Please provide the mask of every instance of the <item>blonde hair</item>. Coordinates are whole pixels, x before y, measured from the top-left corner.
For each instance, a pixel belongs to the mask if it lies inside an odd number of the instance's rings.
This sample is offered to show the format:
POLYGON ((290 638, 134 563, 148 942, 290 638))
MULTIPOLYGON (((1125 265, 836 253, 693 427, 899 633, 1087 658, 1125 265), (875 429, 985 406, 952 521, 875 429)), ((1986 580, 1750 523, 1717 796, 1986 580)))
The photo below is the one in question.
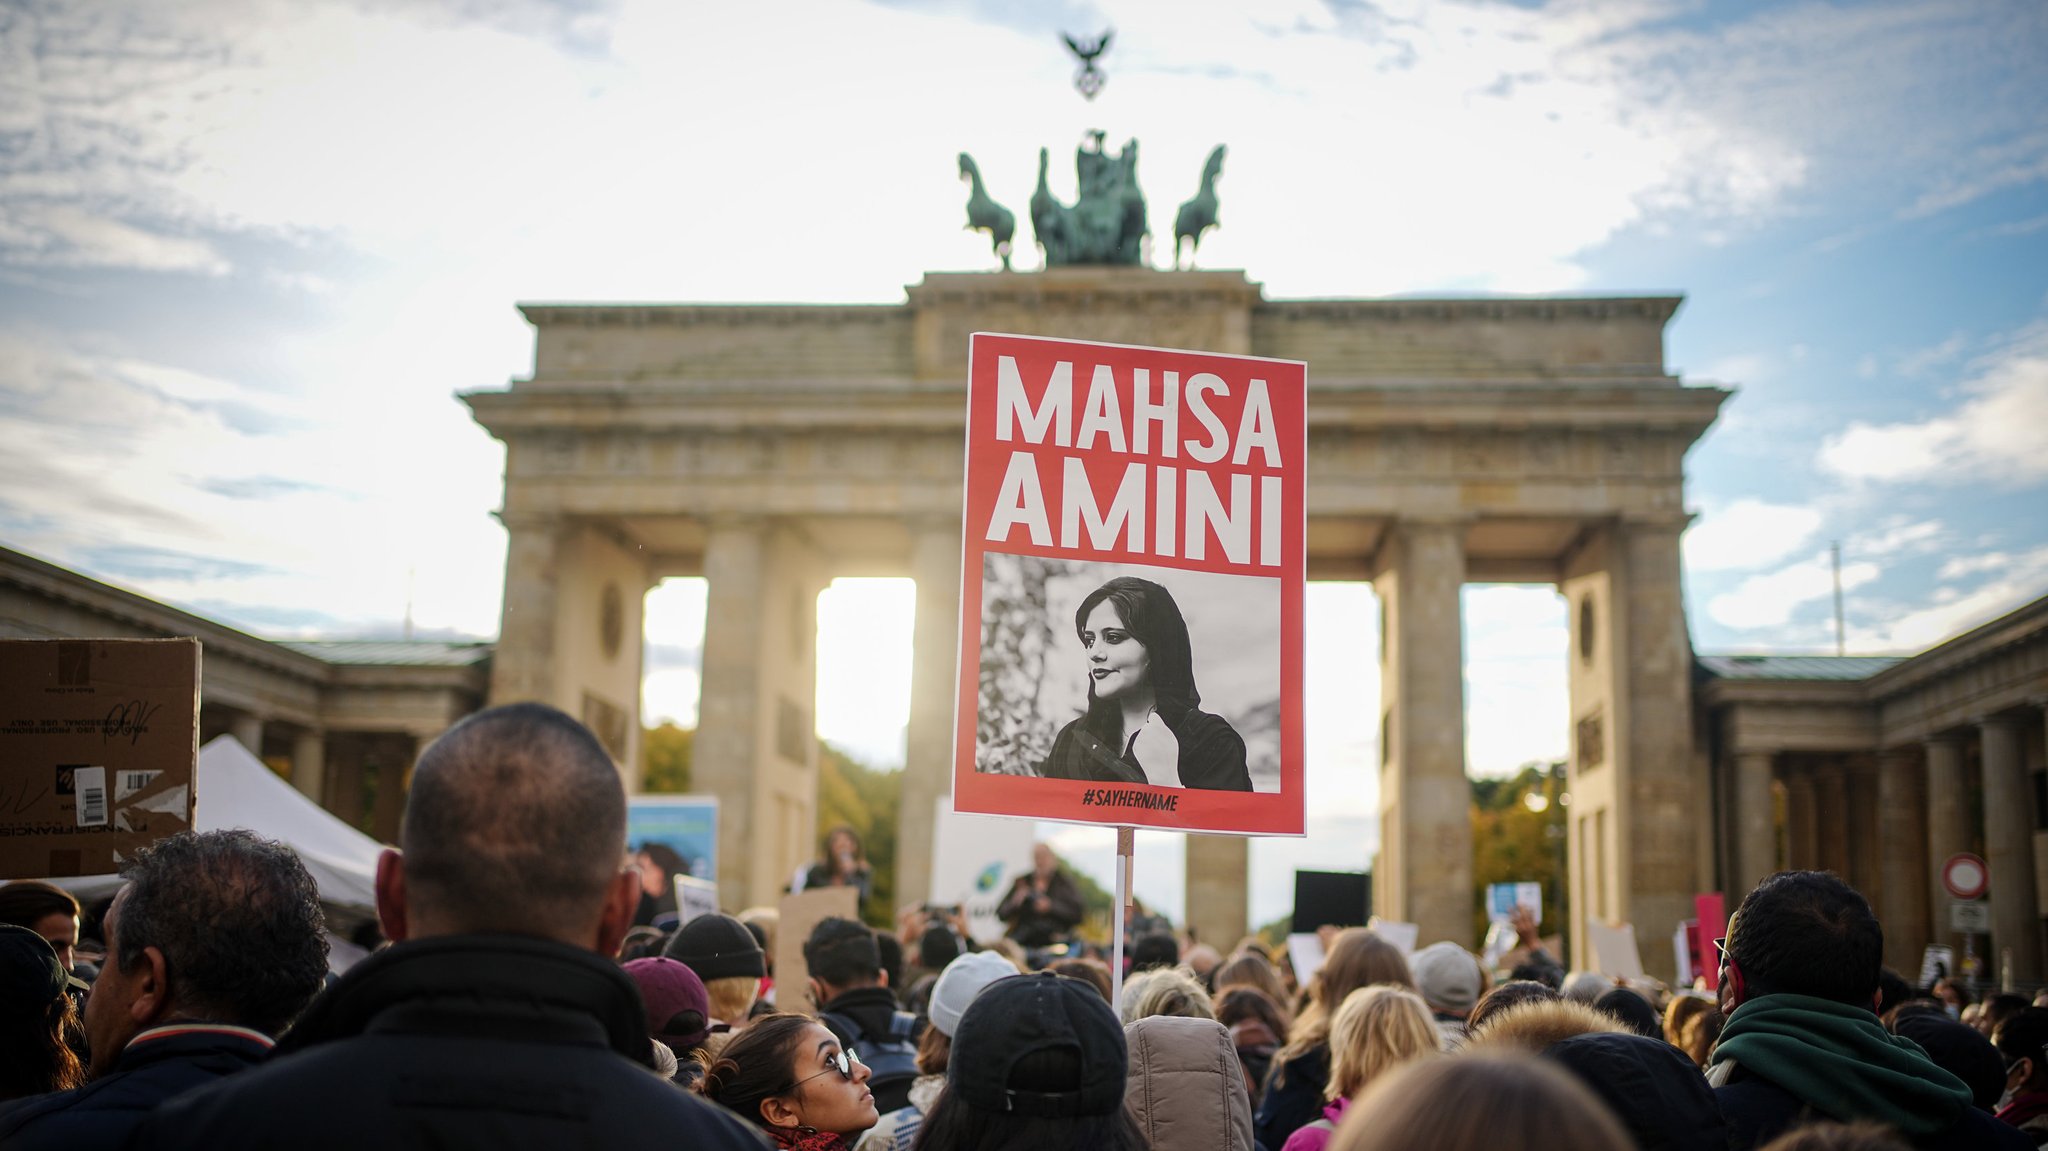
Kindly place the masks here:
POLYGON ((1337 1009, 1330 1026, 1330 1076, 1324 1093, 1327 1100, 1355 1096, 1382 1074, 1406 1062, 1439 1053, 1442 1040, 1427 1005, 1418 994, 1392 985, 1375 985, 1351 992, 1337 1009))
POLYGON ((1123 986, 1120 1010, 1121 1022, 1128 1024, 1143 1018, 1162 1016, 1215 1019, 1214 1007, 1208 992, 1183 968, 1160 968, 1142 973, 1127 980, 1123 986))
POLYGON ((1578 1151, 1633 1151, 1634 1142, 1600 1100, 1574 1077, 1531 1056, 1463 1053, 1456 1057, 1410 1063, 1375 1081, 1353 1105, 1327 1146, 1329 1151, 1404 1151, 1424 1147, 1435 1151, 1552 1151, 1562 1141, 1578 1151))
POLYGON ((1367 928, 1351 928, 1339 932, 1331 943, 1325 963, 1310 982, 1309 998, 1291 1029, 1289 1042, 1275 1057, 1275 1063, 1285 1063, 1328 1041, 1331 1014, 1355 989, 1376 984, 1393 984, 1412 991, 1417 990, 1405 958, 1395 946, 1367 928))
POLYGON ((709 1013, 712 1018, 737 1028, 744 1026, 758 995, 759 979, 751 974, 704 980, 709 1002, 709 1013))

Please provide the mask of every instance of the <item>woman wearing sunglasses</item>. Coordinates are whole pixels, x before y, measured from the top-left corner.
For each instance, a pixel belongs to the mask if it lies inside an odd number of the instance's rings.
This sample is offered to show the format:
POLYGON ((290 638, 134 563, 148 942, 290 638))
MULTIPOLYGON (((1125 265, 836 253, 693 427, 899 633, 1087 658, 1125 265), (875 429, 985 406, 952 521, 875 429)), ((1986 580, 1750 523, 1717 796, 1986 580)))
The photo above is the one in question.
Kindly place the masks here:
POLYGON ((871 1072, 823 1026, 804 1014, 782 1013, 760 1017, 723 1048, 719 1057, 708 1062, 697 1089, 701 1094, 761 1127, 779 1147, 796 1151, 844 1151, 879 1118, 872 1093, 866 1088, 871 1072))

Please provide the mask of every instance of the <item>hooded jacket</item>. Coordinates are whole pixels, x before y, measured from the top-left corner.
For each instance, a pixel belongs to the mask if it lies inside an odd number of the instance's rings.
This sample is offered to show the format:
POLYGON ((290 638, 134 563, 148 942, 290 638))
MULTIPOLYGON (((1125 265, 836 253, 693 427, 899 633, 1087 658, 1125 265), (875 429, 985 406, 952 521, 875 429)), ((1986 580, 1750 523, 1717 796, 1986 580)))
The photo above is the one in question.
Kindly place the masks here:
POLYGON ((1896 1127, 1915 1147, 1933 1151, 1993 1151, 2033 1147, 2031 1139, 1973 1106, 1968 1086, 1933 1063, 1913 1041, 1887 1034, 1870 1009, 1807 996, 1778 993, 1744 1000, 1730 1016, 1707 1073, 1730 1131, 1730 1148, 1739 1151, 1766 1143, 1784 1131, 1819 1120, 1870 1120, 1896 1127))
POLYGON ((1488 1019, 1471 1033, 1468 1043, 1473 1050, 1513 1050, 1536 1054, 1561 1041, 1587 1034, 1631 1034, 1624 1024, 1586 1004, 1567 999, 1554 1000, 1535 1000, 1515 1005, 1488 1019))
POLYGON ((1125 1104, 1152 1148, 1180 1151, 1251 1151, 1253 1144, 1251 1109, 1242 1071, 1227 1029, 1212 1019, 1156 1016, 1137 1020, 1125 1026, 1129 1057, 1125 1104))
POLYGON ((657 1078, 647 1064, 651 1051, 638 989, 618 966, 589 951, 531 937, 481 935, 439 937, 396 944, 359 963, 321 995, 280 1044, 271 1062, 160 1107, 138 1132, 134 1147, 215 1149, 292 1147, 295 1151, 392 1147, 503 1149, 635 1145, 652 1130, 681 1145, 712 1151, 759 1151, 762 1137, 736 1117, 657 1078))

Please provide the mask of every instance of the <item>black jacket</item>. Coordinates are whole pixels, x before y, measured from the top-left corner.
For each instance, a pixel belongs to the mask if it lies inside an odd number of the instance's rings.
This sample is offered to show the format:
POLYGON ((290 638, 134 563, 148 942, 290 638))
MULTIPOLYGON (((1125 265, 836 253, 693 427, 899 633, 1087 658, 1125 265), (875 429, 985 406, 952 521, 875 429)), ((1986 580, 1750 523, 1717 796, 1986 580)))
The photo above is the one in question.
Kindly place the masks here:
POLYGON ((711 1151, 756 1151, 765 1144, 757 1129, 660 1079, 645 1063, 652 1055, 637 987, 617 966, 590 952, 547 941, 512 936, 455 936, 400 943, 359 963, 317 1000, 265 1065, 159 1108, 137 1134, 137 1148, 292 1148, 296 1151, 379 1147, 452 1149, 585 1148, 634 1146, 658 1132, 663 1142, 711 1151))
POLYGON ((1633 1034, 1593 1033, 1562 1040, 1543 1050, 1542 1057, 1564 1067, 1603 1100, 1627 1129, 1638 1151, 1727 1151, 1727 1128, 1704 1074, 1684 1053, 1666 1041, 1633 1034))
MULTIPOLYGON (((1738 1067, 1729 1083, 1715 1090, 1716 1100, 1729 1129, 1730 1151, 1748 1151, 1771 1141, 1781 1133, 1816 1122, 1829 1121, 1829 1117, 1812 1111, 1798 1096, 1772 1082, 1738 1067)), ((2036 1144, 2030 1136, 1996 1119, 1991 1113, 1973 1107, 1964 1107, 1954 1125, 1931 1136, 1911 1141, 1919 1151, 2034 1151, 2036 1144)))
POLYGON ((121 1054, 111 1070, 80 1089, 19 1100, 0 1110, 0 1146, 12 1151, 114 1151, 124 1145, 135 1127, 162 1101, 257 1065, 271 1048, 271 1042, 253 1032, 189 1023, 143 1033, 121 1054))
POLYGON ((1033 906, 1035 871, 1018 876, 998 908, 998 916, 1008 924, 1008 935, 1024 947, 1047 947, 1068 937, 1085 916, 1084 898, 1074 880, 1061 868, 1055 868, 1047 882, 1046 895, 1049 905, 1043 913, 1033 906))
POLYGON ((1269 1149, 1280 1149, 1295 1130, 1323 1118, 1323 1092, 1328 1081, 1330 1056, 1327 1044, 1323 1042, 1282 1063, 1276 1061, 1269 1073, 1261 1101, 1255 1114, 1254 1135, 1259 1145, 1269 1149))

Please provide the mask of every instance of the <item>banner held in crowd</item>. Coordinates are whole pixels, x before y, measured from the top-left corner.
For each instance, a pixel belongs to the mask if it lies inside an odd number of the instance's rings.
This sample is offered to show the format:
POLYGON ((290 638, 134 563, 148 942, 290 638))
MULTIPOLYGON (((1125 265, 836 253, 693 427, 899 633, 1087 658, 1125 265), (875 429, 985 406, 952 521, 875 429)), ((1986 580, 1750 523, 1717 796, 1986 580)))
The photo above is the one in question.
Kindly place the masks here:
POLYGON ((959 811, 1118 826, 1247 834, 1303 834, 1302 688, 1305 543, 1306 368, 1301 362, 1008 335, 975 334, 971 344, 954 804, 959 811))

